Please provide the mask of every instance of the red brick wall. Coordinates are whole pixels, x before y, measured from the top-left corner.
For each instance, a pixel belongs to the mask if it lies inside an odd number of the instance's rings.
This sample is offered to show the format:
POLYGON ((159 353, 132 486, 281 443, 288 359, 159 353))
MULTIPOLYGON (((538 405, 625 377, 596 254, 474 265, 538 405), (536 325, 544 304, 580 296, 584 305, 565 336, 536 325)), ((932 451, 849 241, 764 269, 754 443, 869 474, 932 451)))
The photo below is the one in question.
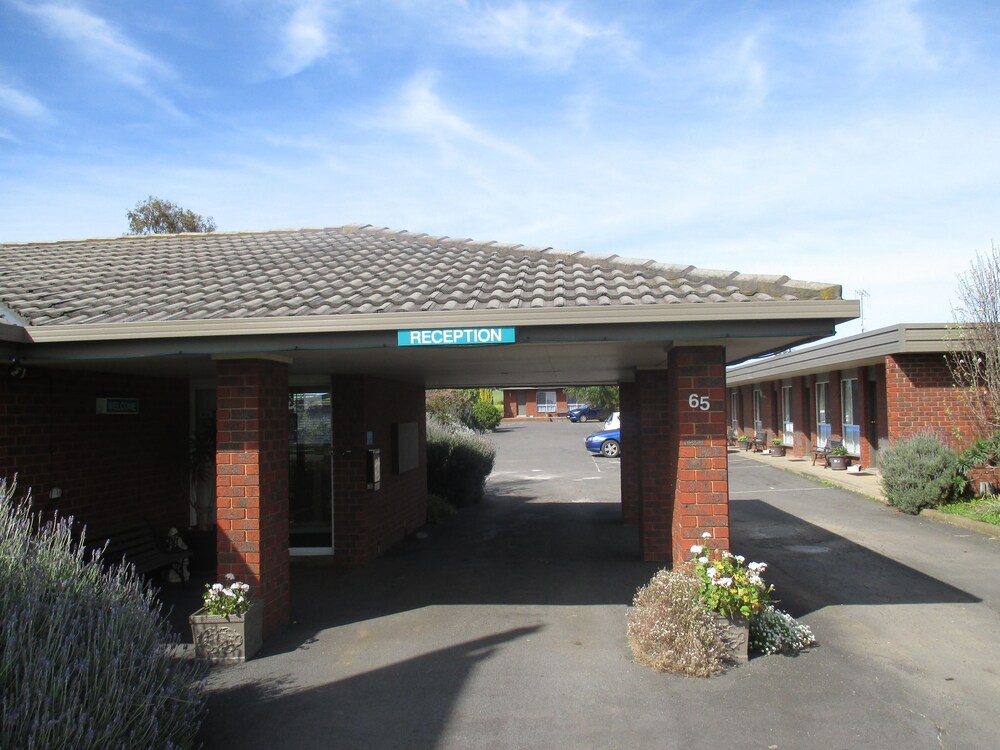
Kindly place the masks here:
POLYGON ((333 384, 334 524, 336 561, 350 564, 364 563, 380 554, 425 523, 427 506, 426 447, 424 390, 417 386, 362 376, 334 376, 333 384), (415 422, 418 426, 420 450, 418 468, 399 474, 393 472, 393 424, 415 422), (367 486, 366 454, 369 447, 379 449, 381 454, 381 483, 379 490, 369 490, 367 486), (366 444, 369 431, 372 435, 372 445, 366 444))
POLYGON ((17 473, 20 490, 32 489, 35 507, 47 511, 56 510, 86 525, 91 537, 108 534, 142 520, 148 520, 159 533, 172 526, 185 529, 189 522, 188 481, 188 387, 186 381, 89 372, 77 372, 29 367, 25 379, 12 379, 4 371, 0 380, 0 473, 9 478, 17 473), (97 415, 96 399, 102 397, 126 397, 139 399, 139 415, 97 415), (64 493, 60 500, 48 501, 48 491, 56 486, 64 493))
POLYGON ((932 431, 939 433, 953 449, 963 450, 975 436, 975 427, 961 403, 960 397, 955 389, 943 354, 897 354, 886 358, 886 388, 888 436, 890 441, 898 440, 917 432, 932 431))
POLYGON ((540 418, 544 419, 558 416, 565 417, 568 411, 567 395, 563 388, 542 388, 538 389, 510 389, 504 390, 504 418, 511 418, 517 417, 524 418, 540 418), (539 412, 537 408, 537 394, 538 390, 555 391, 556 395, 556 412, 539 412), (519 393, 524 395, 524 405, 522 410, 518 411, 517 402, 519 393))
POLYGON ((289 620, 288 481, 288 384, 287 363, 267 360, 225 360, 217 362, 217 519, 218 553, 217 573, 220 578, 230 572, 250 584, 254 594, 264 602, 264 636, 272 633, 289 620))

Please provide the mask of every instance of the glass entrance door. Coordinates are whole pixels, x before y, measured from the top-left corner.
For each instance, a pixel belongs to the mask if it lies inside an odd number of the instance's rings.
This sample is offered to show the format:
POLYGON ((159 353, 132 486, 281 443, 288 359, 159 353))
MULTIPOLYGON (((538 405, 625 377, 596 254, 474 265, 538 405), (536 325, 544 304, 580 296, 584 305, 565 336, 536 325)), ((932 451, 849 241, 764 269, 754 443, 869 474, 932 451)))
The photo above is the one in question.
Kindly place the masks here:
POLYGON ((327 389, 305 388, 292 388, 289 393, 289 546, 293 554, 329 554, 333 552, 333 520, 331 392, 327 389))

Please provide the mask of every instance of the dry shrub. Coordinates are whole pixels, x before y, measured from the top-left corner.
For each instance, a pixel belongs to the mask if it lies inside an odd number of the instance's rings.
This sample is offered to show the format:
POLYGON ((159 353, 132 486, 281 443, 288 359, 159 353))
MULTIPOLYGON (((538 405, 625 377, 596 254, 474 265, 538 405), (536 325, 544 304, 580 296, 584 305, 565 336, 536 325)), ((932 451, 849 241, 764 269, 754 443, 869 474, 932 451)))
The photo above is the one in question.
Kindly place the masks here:
POLYGON ((632 609, 628 615, 628 640, 636 662, 660 671, 694 677, 707 677, 722 673, 730 662, 729 652, 724 642, 721 628, 716 623, 716 615, 704 609, 699 597, 700 583, 688 564, 672 570, 661 570, 643 587, 636 592, 632 609))

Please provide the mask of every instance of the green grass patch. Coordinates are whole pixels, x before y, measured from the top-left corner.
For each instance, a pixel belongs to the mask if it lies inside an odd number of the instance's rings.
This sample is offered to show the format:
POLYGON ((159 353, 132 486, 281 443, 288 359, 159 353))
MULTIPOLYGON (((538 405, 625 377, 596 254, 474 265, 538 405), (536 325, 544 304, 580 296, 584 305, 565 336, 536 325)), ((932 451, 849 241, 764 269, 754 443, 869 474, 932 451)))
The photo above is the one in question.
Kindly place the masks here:
POLYGON ((941 512, 965 517, 990 524, 1000 526, 1000 495, 946 504, 937 508, 941 512))

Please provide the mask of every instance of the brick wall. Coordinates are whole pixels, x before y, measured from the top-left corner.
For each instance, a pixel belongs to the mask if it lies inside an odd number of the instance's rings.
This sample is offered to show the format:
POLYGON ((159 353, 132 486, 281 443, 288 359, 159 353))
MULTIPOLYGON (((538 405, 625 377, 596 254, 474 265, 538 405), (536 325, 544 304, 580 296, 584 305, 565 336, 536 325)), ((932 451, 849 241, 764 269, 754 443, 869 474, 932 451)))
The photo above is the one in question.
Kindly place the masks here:
POLYGON ((188 387, 186 381, 91 372, 76 372, 30 367, 25 379, 0 378, 0 473, 9 478, 17 473, 20 490, 32 489, 35 507, 47 512, 55 510, 86 525, 91 537, 103 535, 147 519, 159 533, 172 526, 185 529, 189 522, 188 483, 188 387), (96 414, 96 399, 104 397, 138 398, 138 415, 96 414), (53 486, 62 489, 62 499, 49 502, 48 493, 53 486))
POLYGON ((888 436, 891 442, 917 432, 932 431, 939 433, 953 449, 963 450, 974 437, 975 427, 961 403, 960 397, 955 389, 943 354, 897 354, 887 357, 885 371, 888 436))
POLYGON ((335 376, 332 383, 333 398, 334 510, 335 560, 347 564, 358 564, 370 560, 386 550, 425 523, 427 502, 425 409, 423 389, 417 386, 362 376, 335 376), (409 422, 417 422, 420 448, 418 468, 400 474, 393 473, 393 425, 409 422), (379 449, 381 454, 381 483, 378 491, 367 488, 366 454, 369 447, 379 449), (371 446, 366 442, 369 431, 372 437, 371 446))

